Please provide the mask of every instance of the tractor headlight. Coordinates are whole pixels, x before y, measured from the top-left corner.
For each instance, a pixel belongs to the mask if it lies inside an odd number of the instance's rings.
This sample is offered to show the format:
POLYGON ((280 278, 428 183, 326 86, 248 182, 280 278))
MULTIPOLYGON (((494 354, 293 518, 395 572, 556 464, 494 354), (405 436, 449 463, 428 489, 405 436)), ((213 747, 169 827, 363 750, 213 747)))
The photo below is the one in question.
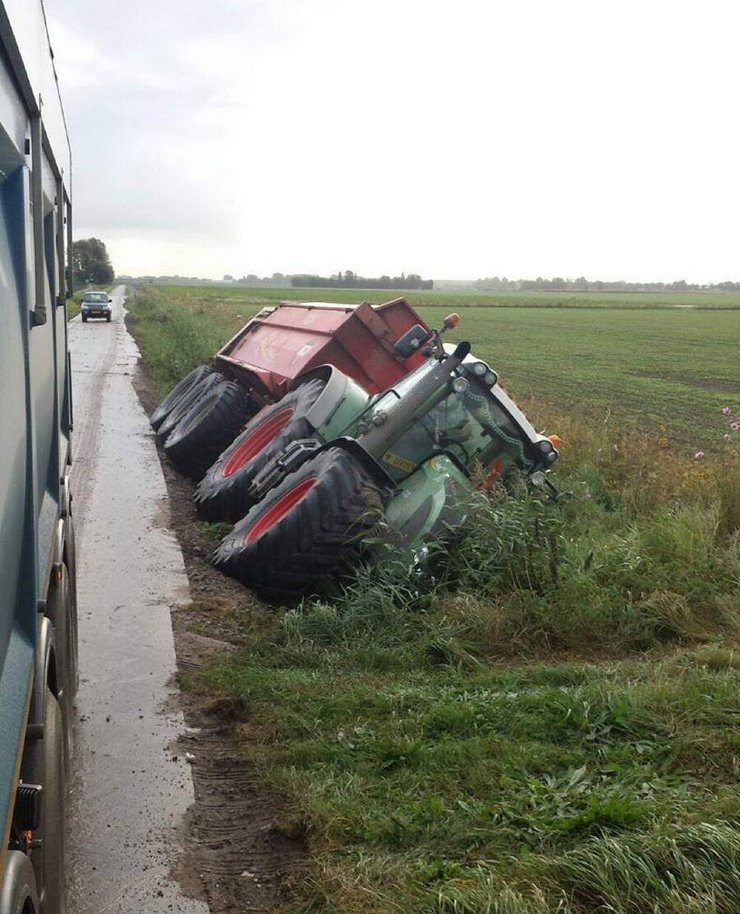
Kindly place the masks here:
POLYGON ((463 377, 456 377, 452 383, 452 388, 455 393, 460 394, 465 392, 469 387, 469 383, 467 379, 463 377))
POLYGON ((484 383, 490 388, 494 387, 498 380, 498 378, 495 372, 489 369, 486 372, 483 377, 484 383))
POLYGON ((557 458, 557 454, 552 443, 546 439, 541 441, 537 445, 538 449, 542 454, 544 458, 548 463, 552 463, 557 458))
POLYGON ((471 372, 475 375, 481 377, 489 370, 486 364, 482 362, 475 362, 470 368, 471 372))

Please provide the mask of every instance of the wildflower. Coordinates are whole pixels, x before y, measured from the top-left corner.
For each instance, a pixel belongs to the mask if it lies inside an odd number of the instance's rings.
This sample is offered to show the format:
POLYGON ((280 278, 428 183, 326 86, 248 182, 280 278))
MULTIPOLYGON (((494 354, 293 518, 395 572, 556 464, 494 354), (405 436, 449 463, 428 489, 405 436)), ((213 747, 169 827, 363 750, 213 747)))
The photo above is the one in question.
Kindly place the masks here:
POLYGON ((694 459, 697 460, 703 459, 705 455, 703 451, 699 450, 701 451, 697 451, 694 455, 694 459))
POLYGON ((663 436, 662 436, 657 439, 657 443, 660 448, 666 448, 668 445, 668 441, 667 437, 663 436))
POLYGON ((730 423, 730 428, 734 430, 736 430, 740 429, 740 418, 730 423))
POLYGON ((726 406, 721 410, 724 415, 729 415, 732 411, 730 407, 726 406))
POLYGON ((731 440, 731 436, 728 434, 724 434, 723 438, 725 441, 729 441, 731 440))

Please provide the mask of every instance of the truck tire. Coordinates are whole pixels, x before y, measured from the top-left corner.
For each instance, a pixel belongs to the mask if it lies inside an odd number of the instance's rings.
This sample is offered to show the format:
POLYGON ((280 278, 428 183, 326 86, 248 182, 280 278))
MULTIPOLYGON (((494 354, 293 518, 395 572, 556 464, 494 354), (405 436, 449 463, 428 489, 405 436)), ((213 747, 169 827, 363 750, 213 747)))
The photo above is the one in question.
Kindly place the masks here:
POLYGON ((74 746, 74 697, 77 691, 78 677, 78 657, 77 628, 74 602, 71 597, 70 583, 66 566, 63 562, 57 571, 57 577, 50 590, 47 602, 46 614, 54 627, 54 636, 57 647, 57 673, 58 699, 62 720, 62 727, 65 738, 65 765, 70 763, 74 746))
POLYGON ((0 887, 0 911, 9 914, 37 914, 39 909, 36 885, 33 867, 28 857, 20 851, 9 851, 6 860, 2 883, 0 887))
POLYGON ((216 567, 245 584, 262 597, 273 602, 290 602, 301 596, 324 589, 355 566, 363 555, 365 538, 382 517, 386 493, 352 454, 341 448, 334 447, 321 452, 307 461, 272 490, 238 523, 217 549, 213 559, 216 567))
POLYGON ((315 378, 301 385, 277 402, 264 408, 252 418, 244 430, 218 458, 200 482, 194 498, 198 513, 206 520, 235 522, 244 516, 254 502, 249 495, 249 486, 257 474, 292 441, 310 437, 315 433, 305 416, 326 387, 325 381, 315 378))
POLYGON ((254 410, 254 405, 244 390, 235 382, 223 381, 205 392, 179 421, 166 440, 164 446, 165 453, 181 471, 198 482, 225 447, 229 445, 239 433, 254 410))
POLYGON ((149 420, 152 428, 156 431, 167 416, 177 404, 182 397, 186 393, 196 384, 212 372, 208 365, 200 365, 184 376, 163 399, 152 413, 149 420))
POLYGON ((42 914, 65 914, 65 793, 66 771, 65 767, 61 709, 53 693, 46 685, 43 718, 43 739, 34 740, 28 747, 22 768, 22 777, 25 782, 42 784, 40 820, 38 832, 34 836, 41 839, 39 844, 31 850, 30 855, 35 872, 42 914))
POLYGON ((199 399, 208 392, 211 388, 224 381, 224 376, 217 372, 210 372, 190 387, 178 400, 161 423, 156 431, 158 438, 164 442, 169 436, 177 424, 199 399))

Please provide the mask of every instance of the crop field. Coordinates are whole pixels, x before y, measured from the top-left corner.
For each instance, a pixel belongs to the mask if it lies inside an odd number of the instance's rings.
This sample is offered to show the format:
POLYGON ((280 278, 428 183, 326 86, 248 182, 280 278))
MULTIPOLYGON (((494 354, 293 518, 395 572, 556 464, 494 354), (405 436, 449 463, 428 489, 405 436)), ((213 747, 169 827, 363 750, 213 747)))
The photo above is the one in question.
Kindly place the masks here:
MULTIPOLYGON (((740 400, 740 294, 697 293, 599 293, 410 293, 405 294, 429 323, 437 327, 448 312, 458 311, 462 322, 449 339, 471 339, 475 351, 498 371, 503 385, 526 405, 533 399, 555 407, 559 414, 575 410, 597 423, 637 426, 684 453, 716 449, 722 438, 721 409, 740 400)), ((238 287, 172 287, 147 287, 146 292, 167 300, 169 308, 182 308, 211 318, 207 329, 201 330, 202 350, 194 339, 191 365, 180 364, 187 354, 180 351, 175 359, 163 359, 162 382, 171 384, 189 368, 211 356, 256 310, 284 299, 358 302, 366 299, 376 304, 396 296, 391 292, 333 289, 246 289, 238 287), (174 375, 166 378, 167 364, 174 366, 174 375)), ((536 417, 551 426, 548 407, 536 417)))
MULTIPOLYGON (((563 296, 424 295, 414 301, 430 324, 455 309, 462 319, 451 338, 468 338, 537 423, 565 439, 552 478, 566 495, 556 503, 530 491, 473 493, 465 526, 433 556, 434 577, 420 583, 403 569, 360 569, 337 595, 307 598, 295 606, 267 608, 246 591, 243 603, 219 609, 219 631, 232 624, 236 649, 188 684, 217 700, 256 776, 287 804, 287 831, 304 836, 309 860, 286 910, 308 914, 736 914, 740 909, 740 374, 740 296, 662 296, 589 297, 589 306, 564 306, 563 296)), ((346 290, 263 290, 141 287, 131 299, 129 321, 148 373, 165 391, 194 365, 207 360, 256 310, 278 298, 362 300, 346 290)), ((371 292, 373 303, 395 297, 371 292)))

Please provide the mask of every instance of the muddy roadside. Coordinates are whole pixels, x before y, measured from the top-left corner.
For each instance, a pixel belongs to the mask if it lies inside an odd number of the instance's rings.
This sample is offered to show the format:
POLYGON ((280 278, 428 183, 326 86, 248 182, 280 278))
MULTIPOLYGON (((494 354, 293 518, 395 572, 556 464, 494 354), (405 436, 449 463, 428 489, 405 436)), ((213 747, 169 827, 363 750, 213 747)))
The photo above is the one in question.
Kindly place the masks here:
MULTIPOLYGON (((177 750, 191 763, 195 801, 187 816, 185 850, 175 875, 187 893, 206 901, 213 914, 232 914, 236 912, 276 912, 286 905, 306 863, 306 849, 283 804, 260 785, 238 745, 236 730, 238 723, 218 699, 187 688, 187 680, 210 662, 215 653, 230 652, 238 647, 242 638, 232 608, 253 605, 258 613, 261 607, 246 588, 216 571, 209 560, 216 543, 197 520, 192 500, 194 484, 176 472, 158 449, 169 496, 163 520, 176 535, 182 551, 190 589, 190 603, 172 608, 171 615, 179 678, 186 686, 182 692, 182 706, 187 728, 177 750)), ((148 416, 159 400, 141 364, 133 376, 133 386, 148 416)))

